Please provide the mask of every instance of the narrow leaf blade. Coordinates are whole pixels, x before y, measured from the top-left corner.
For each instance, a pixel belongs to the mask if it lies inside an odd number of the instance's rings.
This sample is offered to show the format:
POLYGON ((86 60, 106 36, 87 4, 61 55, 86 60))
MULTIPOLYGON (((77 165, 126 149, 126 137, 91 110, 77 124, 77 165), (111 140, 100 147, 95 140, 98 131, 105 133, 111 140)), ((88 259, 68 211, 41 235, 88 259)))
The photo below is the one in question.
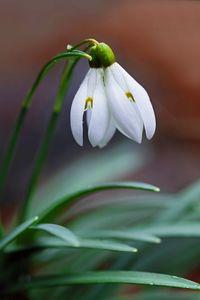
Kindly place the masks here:
POLYGON ((144 230, 144 233, 150 233, 155 234, 162 237, 200 237, 200 223, 182 223, 184 224, 178 223, 180 224, 176 224, 162 225, 149 227, 148 229, 144 230))
POLYGON ((29 229, 31 225, 38 221, 38 216, 35 217, 23 223, 18 226, 6 236, 0 241, 0 250, 1 250, 14 240, 17 238, 28 229, 29 229))
POLYGON ((139 182, 116 182, 112 183, 108 183, 99 185, 97 185, 80 190, 66 196, 56 201, 47 209, 39 216, 42 221, 51 219, 58 215, 68 205, 76 201, 76 200, 94 193, 102 191, 117 189, 128 189, 139 190, 155 192, 159 192, 159 188, 154 186, 153 185, 139 182))
POLYGON ((45 223, 47 224, 39 224, 35 226, 31 227, 34 229, 37 230, 42 230, 51 234, 75 246, 79 246, 79 240, 78 238, 73 232, 66 228, 62 226, 55 224, 51 224, 45 223))
POLYGON ((102 238, 113 238, 129 240, 133 240, 145 242, 155 243, 159 243, 161 242, 160 238, 157 237, 152 234, 138 231, 122 230, 92 230, 94 231, 89 231, 81 233, 82 235, 87 237, 102 238))
POLYGON ((30 279, 26 282, 22 283, 22 282, 15 285, 15 289, 21 290, 23 289, 40 288, 49 287, 70 285, 79 284, 100 284, 104 283, 121 284, 136 284, 140 285, 161 286, 168 287, 189 289, 196 290, 200 290, 200 284, 194 282, 189 280, 174 276, 162 274, 146 272, 124 271, 99 271, 97 272, 90 272, 82 274, 72 275, 60 275, 39 277, 30 279))
POLYGON ((8 248, 6 252, 16 252, 23 251, 27 249, 29 252, 30 248, 37 250, 37 251, 41 249, 41 250, 53 248, 66 248, 86 249, 105 250, 121 252, 137 252, 137 249, 133 247, 126 244, 121 243, 108 240, 86 239, 79 239, 79 245, 75 245, 70 243, 66 241, 64 241, 54 237, 50 238, 43 237, 43 238, 37 240, 34 244, 30 245, 27 247, 15 245, 8 248))
POLYGON ((107 240, 89 239, 79 239, 79 245, 74 246, 68 243, 54 238, 50 238, 46 239, 42 238, 44 239, 40 240, 38 246, 41 247, 39 246, 46 248, 53 248, 68 247, 84 249, 96 249, 116 251, 125 252, 137 252, 137 249, 126 244, 111 241, 107 240))

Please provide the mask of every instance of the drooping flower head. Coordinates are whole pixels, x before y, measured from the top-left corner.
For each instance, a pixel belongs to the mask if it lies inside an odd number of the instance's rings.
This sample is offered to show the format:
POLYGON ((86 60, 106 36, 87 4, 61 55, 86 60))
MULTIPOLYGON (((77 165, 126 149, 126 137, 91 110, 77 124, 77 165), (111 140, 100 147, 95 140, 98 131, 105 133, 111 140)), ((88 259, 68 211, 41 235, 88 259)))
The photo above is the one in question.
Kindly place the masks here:
POLYGON ((84 112, 87 116, 88 134, 89 140, 93 147, 97 146, 101 147, 105 146, 112 137, 117 129, 127 137, 141 144, 142 139, 143 129, 145 129, 147 138, 151 139, 154 134, 156 126, 155 115, 148 95, 144 88, 125 71, 115 60, 115 56, 111 48, 104 43, 99 43, 90 49, 90 55, 93 57, 90 63, 90 68, 74 98, 71 109, 71 123, 72 133, 77 143, 82 146, 83 144, 83 122, 84 112))

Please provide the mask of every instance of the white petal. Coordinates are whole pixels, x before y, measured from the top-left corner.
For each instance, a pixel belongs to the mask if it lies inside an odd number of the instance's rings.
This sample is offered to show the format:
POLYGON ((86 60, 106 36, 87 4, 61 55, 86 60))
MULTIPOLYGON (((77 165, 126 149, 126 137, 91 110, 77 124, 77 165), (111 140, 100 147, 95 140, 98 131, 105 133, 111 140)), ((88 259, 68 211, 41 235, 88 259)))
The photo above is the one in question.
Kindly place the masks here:
POLYGON ((89 124, 88 137, 93 147, 94 147, 101 143, 102 140, 105 135, 109 122, 109 113, 107 101, 105 91, 105 87, 104 87, 102 74, 97 69, 97 84, 94 93, 93 100, 93 104, 91 118, 89 124))
POLYGON ((135 140, 136 142, 140 143, 142 138, 143 125, 140 116, 135 109, 135 103, 130 101, 125 95, 124 91, 120 87, 115 80, 109 67, 105 71, 105 77, 106 89, 110 110, 116 126, 121 132, 131 139, 135 140))
POLYGON ((97 69, 95 68, 91 68, 90 71, 90 75, 88 81, 87 96, 93 98, 94 91, 96 87, 97 81, 97 75, 98 77, 97 69))
POLYGON ((118 84, 122 89, 125 92, 127 92, 128 88, 128 86, 124 76, 119 67, 121 66, 119 64, 115 62, 114 64, 113 64, 109 67, 112 73, 114 78, 118 84))
POLYGON ((86 119, 88 128, 89 128, 90 120, 91 120, 92 110, 91 109, 87 109, 86 114, 86 119))
POLYGON ((106 132, 101 142, 98 146, 101 148, 102 148, 107 145, 107 144, 111 139, 115 133, 116 129, 116 126, 115 126, 113 121, 111 117, 110 118, 110 123, 106 132))
POLYGON ((71 128, 73 136, 77 143, 81 146, 83 145, 83 117, 86 99, 87 99, 87 94, 88 80, 91 74, 90 70, 89 70, 85 77, 76 94, 73 100, 71 108, 70 117, 71 128))
MULTIPOLYGON (((151 139, 155 132, 156 126, 156 121, 154 111, 148 95, 145 89, 134 79, 117 63, 115 63, 115 73, 117 74, 121 73, 125 80, 127 84, 129 90, 132 94, 136 102, 139 111, 143 121, 146 133, 147 139, 151 139)), ((118 77, 119 78, 120 74, 118 77)))

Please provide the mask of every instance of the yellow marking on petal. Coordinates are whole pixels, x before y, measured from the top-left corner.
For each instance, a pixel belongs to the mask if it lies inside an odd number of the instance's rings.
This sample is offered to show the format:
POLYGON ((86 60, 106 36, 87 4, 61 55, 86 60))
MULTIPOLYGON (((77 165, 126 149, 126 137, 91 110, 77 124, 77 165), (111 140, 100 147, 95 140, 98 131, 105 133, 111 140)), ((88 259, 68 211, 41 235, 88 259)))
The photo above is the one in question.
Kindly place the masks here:
POLYGON ((128 99, 133 102, 136 102, 131 92, 129 91, 128 90, 125 94, 128 99))
POLYGON ((85 104, 84 112, 85 111, 89 109, 92 109, 93 105, 93 101, 92 97, 88 96, 90 97, 87 97, 85 104))

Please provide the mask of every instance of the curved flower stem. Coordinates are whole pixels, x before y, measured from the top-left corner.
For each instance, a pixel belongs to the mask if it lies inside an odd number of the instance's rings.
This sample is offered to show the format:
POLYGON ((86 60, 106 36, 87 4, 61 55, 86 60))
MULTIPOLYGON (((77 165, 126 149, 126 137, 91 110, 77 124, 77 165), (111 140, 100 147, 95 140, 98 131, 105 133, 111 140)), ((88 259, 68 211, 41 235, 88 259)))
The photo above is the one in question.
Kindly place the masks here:
POLYGON ((98 45, 99 43, 99 42, 92 38, 88 38, 90 39, 85 39, 79 43, 74 45, 68 45, 67 48, 69 50, 73 50, 85 44, 89 43, 91 45, 89 46, 94 45, 98 45))
POLYGON ((75 50, 73 51, 67 51, 60 53, 47 62, 42 69, 38 75, 32 87, 28 93, 22 105, 12 134, 11 137, 6 153, 5 157, 3 160, 2 165, 0 169, 0 194, 3 189, 5 184, 5 182, 6 178, 10 164, 12 160, 21 131, 23 125, 28 111, 32 102, 32 98, 38 86, 42 80, 53 66, 56 63, 60 60, 64 58, 75 57, 79 57, 79 58, 83 57, 89 59, 87 60, 91 60, 91 56, 81 51, 75 50))
POLYGON ((48 125, 47 129, 44 135, 34 167, 30 181, 28 185, 25 200, 23 206, 21 210, 21 214, 19 217, 19 222, 23 222, 26 218, 28 212, 32 197, 34 192, 43 166, 47 155, 49 146, 51 142, 56 126, 63 104, 65 95, 69 85, 72 73, 76 63, 78 62, 78 58, 71 60, 65 65, 58 90, 57 96, 55 102, 51 116, 48 125))

